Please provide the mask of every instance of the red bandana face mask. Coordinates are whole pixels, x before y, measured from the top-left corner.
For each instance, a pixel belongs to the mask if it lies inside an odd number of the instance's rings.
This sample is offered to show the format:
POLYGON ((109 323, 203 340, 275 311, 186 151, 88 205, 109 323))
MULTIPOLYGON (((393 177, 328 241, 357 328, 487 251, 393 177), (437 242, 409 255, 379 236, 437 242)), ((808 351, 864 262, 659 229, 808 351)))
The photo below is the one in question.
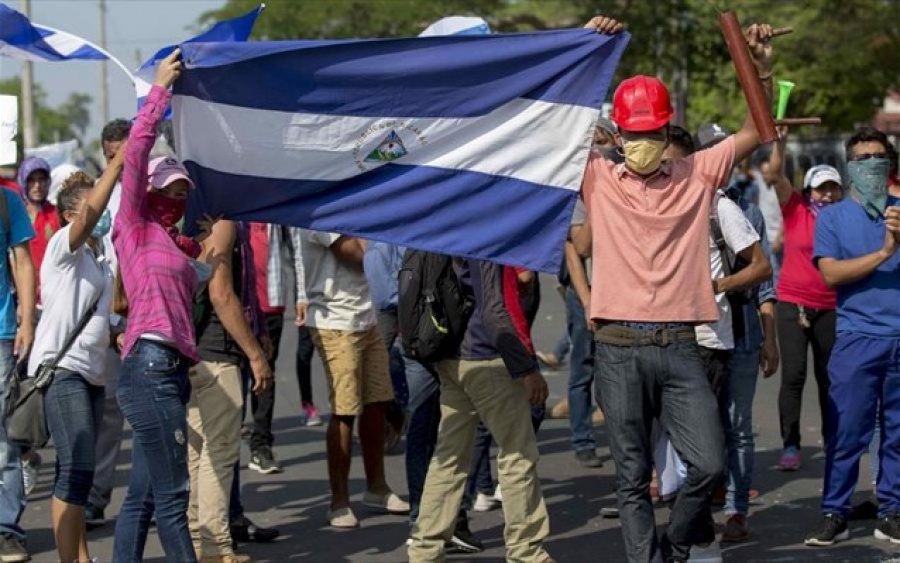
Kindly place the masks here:
POLYGON ((155 190, 151 190, 147 197, 147 201, 151 214, 164 228, 168 229, 175 226, 176 223, 181 220, 185 213, 187 203, 187 199, 174 198, 164 195, 155 190))

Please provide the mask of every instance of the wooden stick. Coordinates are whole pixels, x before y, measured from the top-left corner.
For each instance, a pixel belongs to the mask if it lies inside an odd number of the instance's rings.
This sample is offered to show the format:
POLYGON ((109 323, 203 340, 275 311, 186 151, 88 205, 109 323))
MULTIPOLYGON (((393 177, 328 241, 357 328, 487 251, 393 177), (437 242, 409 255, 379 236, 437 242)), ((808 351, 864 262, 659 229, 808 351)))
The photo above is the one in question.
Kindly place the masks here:
POLYGON ((772 35, 773 38, 778 37, 792 33, 794 31, 793 27, 789 27, 778 28, 773 30, 772 35))
POLYGON ((809 117, 805 118, 786 118, 774 121, 776 126, 793 126, 816 125, 820 125, 822 122, 821 118, 817 117, 809 117))
POLYGON ((759 78, 738 20, 734 12, 727 11, 720 14, 719 20, 721 29, 736 71, 737 76, 746 99, 755 126, 762 144, 769 144, 778 138, 773 118, 770 112, 769 105, 764 88, 759 78))

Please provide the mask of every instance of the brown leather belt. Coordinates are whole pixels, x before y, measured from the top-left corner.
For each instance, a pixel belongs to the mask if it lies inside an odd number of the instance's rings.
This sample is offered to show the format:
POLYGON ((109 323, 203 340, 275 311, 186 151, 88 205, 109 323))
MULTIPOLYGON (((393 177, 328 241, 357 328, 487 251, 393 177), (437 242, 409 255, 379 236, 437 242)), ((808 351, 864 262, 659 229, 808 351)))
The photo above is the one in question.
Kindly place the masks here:
POLYGON ((612 323, 601 325, 593 334, 595 342, 621 347, 644 346, 655 346, 664 347, 681 342, 692 342, 696 340, 694 327, 668 328, 659 328, 652 330, 644 330, 634 329, 612 323))

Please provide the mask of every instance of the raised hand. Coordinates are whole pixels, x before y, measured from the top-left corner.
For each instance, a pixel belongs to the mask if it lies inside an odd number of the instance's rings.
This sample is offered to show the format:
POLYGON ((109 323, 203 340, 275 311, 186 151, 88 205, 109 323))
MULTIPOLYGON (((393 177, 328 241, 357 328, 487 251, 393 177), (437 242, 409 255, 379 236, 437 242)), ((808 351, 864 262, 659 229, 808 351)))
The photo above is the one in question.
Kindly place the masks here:
POLYGON ((623 24, 612 18, 598 15, 592 18, 584 27, 588 29, 595 29, 598 33, 611 35, 621 32, 624 28, 623 24))
POLYGON ((173 52, 159 63, 154 83, 155 85, 160 86, 166 89, 170 88, 175 81, 179 78, 183 69, 181 58, 181 52, 180 48, 176 48, 173 52))

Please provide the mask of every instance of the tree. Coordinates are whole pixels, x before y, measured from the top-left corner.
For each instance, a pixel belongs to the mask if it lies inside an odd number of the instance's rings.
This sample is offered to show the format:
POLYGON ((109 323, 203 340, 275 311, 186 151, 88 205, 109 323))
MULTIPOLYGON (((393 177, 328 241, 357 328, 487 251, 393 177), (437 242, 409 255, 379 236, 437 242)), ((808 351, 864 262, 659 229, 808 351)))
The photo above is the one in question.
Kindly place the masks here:
MULTIPOLYGON (((36 127, 38 135, 38 143, 43 144, 72 139, 82 140, 90 120, 90 113, 89 106, 92 101, 91 96, 81 93, 72 93, 67 100, 57 108, 49 107, 46 102, 47 94, 39 84, 35 84, 33 91, 36 127)), ((21 103, 21 80, 18 77, 0 81, 0 94, 19 96, 19 115, 22 116, 21 103)), ((21 147, 21 137, 18 141, 21 147)))
MULTIPOLYGON (((777 39, 776 76, 797 83, 788 111, 790 116, 820 116, 827 131, 844 131, 871 119, 888 90, 899 85, 900 63, 900 2, 889 0, 818 0, 814 2, 786 2, 782 0, 733 0, 730 4, 744 25, 761 21, 794 28, 793 34, 777 39)), ((708 0, 609 0, 602 3, 602 13, 624 21, 633 38, 618 69, 617 79, 640 73, 660 76, 668 84, 688 128, 693 131, 701 124, 713 120, 733 129, 739 127, 747 111, 717 20, 717 13, 708 0)), ((297 39, 414 36, 435 19, 448 15, 479 15, 487 19, 495 30, 503 32, 579 27, 598 11, 596 0, 332 0, 325 2, 270 0, 253 34, 258 39, 297 39)), ((202 24, 240 15, 258 5, 258 0, 228 0, 223 8, 203 15, 202 24)))

